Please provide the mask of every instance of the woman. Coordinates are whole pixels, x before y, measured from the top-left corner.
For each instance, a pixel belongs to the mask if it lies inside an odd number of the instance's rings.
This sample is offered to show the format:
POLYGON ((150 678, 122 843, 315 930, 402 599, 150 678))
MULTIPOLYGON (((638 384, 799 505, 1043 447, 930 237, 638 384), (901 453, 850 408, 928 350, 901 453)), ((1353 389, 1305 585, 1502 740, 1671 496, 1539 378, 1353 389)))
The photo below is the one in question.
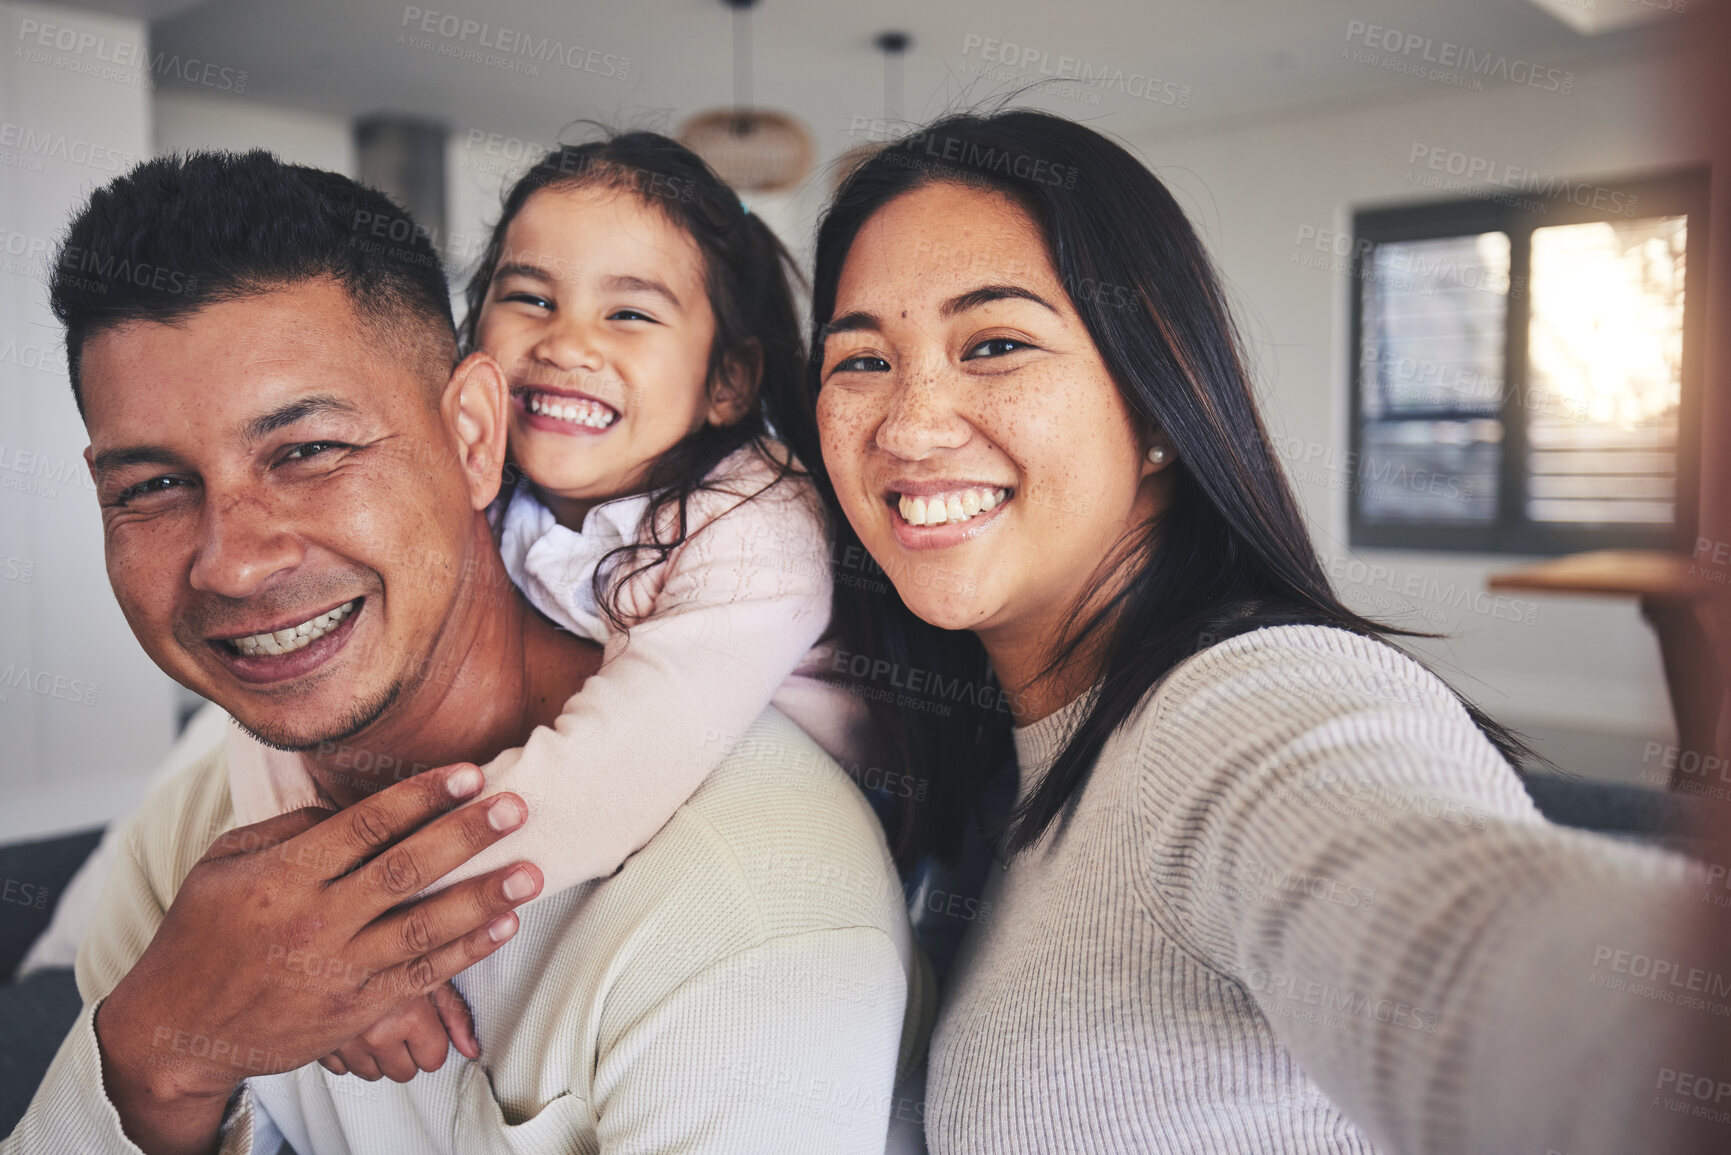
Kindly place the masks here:
POLYGON ((820 228, 814 276, 813 427, 787 431, 806 461, 818 436, 841 557, 861 543, 895 585, 895 597, 839 582, 838 616, 852 670, 899 689, 861 688, 928 802, 904 807, 898 849, 904 863, 953 854, 976 823, 996 757, 1013 742, 1018 787, 983 903, 949 980, 931 1054, 925 1129, 933 1152, 1113 1151, 1272 1152, 1633 1150, 1665 1121, 1651 1082, 1669 1052, 1654 1003, 1603 987, 1625 950, 1665 959, 1667 911, 1688 875, 1681 861, 1547 825, 1508 765, 1517 743, 1332 595, 1260 423, 1221 290, 1200 242, 1165 187, 1127 152, 1092 131, 1051 116, 1019 111, 948 119, 877 154, 846 181, 820 228))

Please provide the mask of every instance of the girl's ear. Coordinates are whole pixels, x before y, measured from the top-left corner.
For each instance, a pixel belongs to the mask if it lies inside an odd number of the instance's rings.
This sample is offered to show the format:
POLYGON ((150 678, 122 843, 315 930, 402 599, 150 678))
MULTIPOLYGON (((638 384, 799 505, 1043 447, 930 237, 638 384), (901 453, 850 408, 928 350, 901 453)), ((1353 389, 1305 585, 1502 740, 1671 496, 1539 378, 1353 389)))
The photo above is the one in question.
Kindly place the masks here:
POLYGON ((477 510, 485 508, 499 492, 507 445, 509 391, 505 376, 497 361, 485 352, 473 352, 456 366, 441 398, 441 412, 471 493, 471 504, 477 510))
POLYGON ((706 419, 710 425, 729 426, 745 417, 756 402, 762 371, 761 345, 754 339, 724 357, 720 372, 709 388, 709 408, 706 419))

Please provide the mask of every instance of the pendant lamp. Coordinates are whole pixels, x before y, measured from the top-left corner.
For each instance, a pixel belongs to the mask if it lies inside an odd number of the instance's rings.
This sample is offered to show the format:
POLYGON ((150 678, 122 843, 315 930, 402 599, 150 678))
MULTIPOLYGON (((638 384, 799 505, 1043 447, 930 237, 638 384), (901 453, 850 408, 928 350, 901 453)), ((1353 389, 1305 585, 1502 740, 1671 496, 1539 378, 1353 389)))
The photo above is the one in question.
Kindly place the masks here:
POLYGON ((757 0, 721 0, 734 11, 734 107, 702 111, 689 118, 679 130, 679 140, 703 158, 721 179, 740 192, 767 192, 788 190, 798 185, 810 169, 815 154, 812 133, 799 119, 782 112, 751 107, 752 69, 750 11, 757 0))

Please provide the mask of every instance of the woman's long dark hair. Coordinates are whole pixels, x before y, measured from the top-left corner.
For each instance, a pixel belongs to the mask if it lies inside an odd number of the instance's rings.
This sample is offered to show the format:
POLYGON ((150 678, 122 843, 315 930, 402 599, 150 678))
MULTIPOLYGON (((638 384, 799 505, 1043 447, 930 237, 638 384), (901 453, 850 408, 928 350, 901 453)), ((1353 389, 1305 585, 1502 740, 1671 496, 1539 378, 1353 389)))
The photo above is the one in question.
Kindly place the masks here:
MULTIPOLYGON (((467 311, 458 335, 463 353, 476 349, 479 319, 500 260, 508 227, 537 191, 602 187, 630 194, 662 214, 690 237, 701 253, 716 332, 709 355, 708 388, 716 388, 732 357, 757 370, 757 391, 742 418, 724 427, 706 424, 663 453, 651 466, 643 489, 652 497, 641 524, 639 540, 611 551, 597 568, 594 580, 597 602, 616 627, 626 627, 617 599, 627 580, 663 562, 689 538, 687 504, 693 493, 722 486, 709 478, 717 466, 742 447, 753 445, 775 471, 770 483, 740 499, 750 500, 799 470, 771 445, 772 430, 805 408, 802 378, 805 352, 793 289, 804 284, 796 263, 780 240, 696 154, 678 142, 653 132, 634 131, 556 148, 521 176, 505 196, 500 216, 466 288, 467 311)), ((514 464, 506 470, 507 486, 517 473, 514 464)))
MULTIPOLYGON (((788 430, 793 448, 810 466, 836 526, 838 559, 859 546, 821 462, 813 420, 822 364, 822 327, 832 319, 841 269, 860 227, 889 201, 931 181, 954 181, 1001 191, 1025 208, 1042 227, 1054 267, 1138 426, 1163 433, 1176 453, 1169 506, 1106 560, 1095 588, 1117 590, 1097 605, 1076 608, 1046 674, 1061 669, 1085 647, 1103 660, 1101 687, 1040 786, 1012 815, 1007 847, 1013 853, 1033 845, 1063 811, 1107 742, 1167 672, 1202 648, 1257 628, 1286 624, 1325 624, 1377 639, 1416 633, 1380 625, 1346 608, 1331 590, 1254 403, 1241 344, 1210 259, 1182 210, 1162 183, 1128 151, 1089 128, 1046 113, 1015 110, 948 117, 884 148, 849 175, 822 220, 817 242, 806 421, 788 430)), ((929 853, 952 857, 986 780, 1007 754, 1010 719, 1001 709, 956 710, 947 716, 867 695, 885 753, 927 786, 925 803, 902 802, 896 850, 904 866, 929 853)), ((991 685, 985 649, 972 633, 934 628, 911 613, 892 588, 842 579, 836 589, 839 642, 851 655, 936 674, 940 685, 991 685)), ((1473 720, 1511 761, 1524 750, 1514 736, 1468 703, 1473 720)))

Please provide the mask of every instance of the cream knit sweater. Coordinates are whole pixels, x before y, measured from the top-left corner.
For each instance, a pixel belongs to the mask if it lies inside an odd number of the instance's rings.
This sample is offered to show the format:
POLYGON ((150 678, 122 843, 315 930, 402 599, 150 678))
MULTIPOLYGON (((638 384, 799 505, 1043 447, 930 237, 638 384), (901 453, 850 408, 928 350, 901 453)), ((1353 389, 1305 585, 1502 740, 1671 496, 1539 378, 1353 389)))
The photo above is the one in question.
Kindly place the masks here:
MULTIPOLYGON (((484 1058, 473 1063, 452 1051, 443 1067, 403 1085, 332 1075, 314 1063, 284 1074, 251 1078, 229 1122, 222 1151, 273 1155, 284 1136, 301 1155, 548 1155, 572 1152, 877 1153, 883 1150, 896 1068, 922 1045, 928 1002, 893 867, 875 817, 855 787, 804 733, 770 709, 654 838, 613 877, 555 893, 525 908, 516 938, 455 980, 475 1015, 484 1058)), ((93 1011, 141 955, 186 872, 233 819, 223 755, 213 750, 154 794, 131 824, 76 969, 86 1006, 14 1134, 0 1148, 4 1155, 135 1153, 103 1091, 93 1011)), ((199 1047, 200 1040, 176 1035, 167 1011, 163 1046, 199 1047)))

